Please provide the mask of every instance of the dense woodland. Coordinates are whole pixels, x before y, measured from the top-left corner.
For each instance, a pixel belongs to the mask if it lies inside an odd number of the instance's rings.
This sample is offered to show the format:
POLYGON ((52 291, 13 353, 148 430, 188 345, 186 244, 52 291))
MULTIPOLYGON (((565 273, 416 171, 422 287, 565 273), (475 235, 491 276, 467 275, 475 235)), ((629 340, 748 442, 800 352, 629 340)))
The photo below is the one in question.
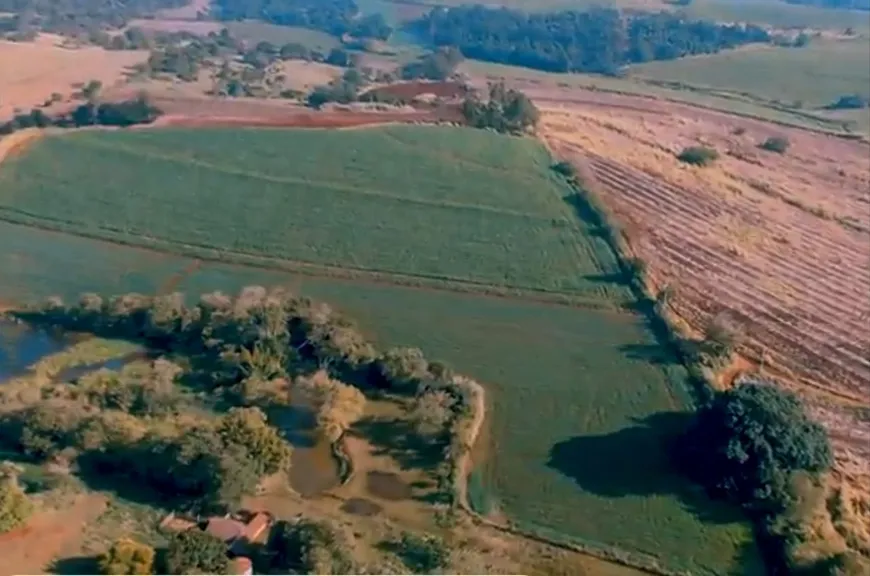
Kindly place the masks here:
POLYGON ((103 28, 121 28, 131 19, 151 14, 162 9, 181 7, 187 4, 187 0, 128 0, 124 2, 115 2, 111 0, 0 0, 0 13, 16 14, 17 16, 0 23, 0 32, 14 32, 26 36, 38 30, 60 33, 70 35, 78 35, 85 31, 94 31, 103 28))
POLYGON ((769 33, 754 25, 724 25, 703 21, 689 21, 670 13, 625 15, 614 9, 594 9, 586 12, 570 11, 539 14, 531 14, 509 9, 495 9, 477 5, 434 10, 411 25, 411 29, 422 41, 435 46, 455 46, 465 57, 558 72, 587 72, 615 74, 625 65, 656 60, 668 60, 690 55, 712 53, 749 43, 770 41, 769 33))
POLYGON ((392 31, 381 14, 363 15, 354 0, 216 0, 213 5, 213 14, 219 19, 227 21, 249 19, 263 20, 279 25, 303 27, 322 31, 338 36, 348 35, 359 38, 387 39, 392 31))

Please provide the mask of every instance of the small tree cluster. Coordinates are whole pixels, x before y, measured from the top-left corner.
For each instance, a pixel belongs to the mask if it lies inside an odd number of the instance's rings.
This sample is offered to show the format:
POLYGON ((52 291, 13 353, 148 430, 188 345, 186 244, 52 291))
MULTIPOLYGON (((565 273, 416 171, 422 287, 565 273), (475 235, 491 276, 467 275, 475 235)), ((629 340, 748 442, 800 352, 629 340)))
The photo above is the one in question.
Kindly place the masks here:
POLYGON ((405 531, 398 542, 398 555, 407 568, 417 573, 432 574, 447 567, 450 562, 450 551, 444 542, 439 538, 427 535, 421 536, 405 531))
POLYGON ((21 526, 27 521, 31 514, 33 509, 32 503, 19 484, 18 479, 19 470, 13 463, 5 462, 0 465, 0 534, 21 526))
POLYGON ((281 572, 309 574, 335 574, 352 573, 354 563, 348 554, 348 547, 343 532, 329 523, 300 518, 294 521, 279 522, 272 531, 267 547, 271 557, 271 569, 281 572))
POLYGON ((194 528, 170 535, 165 558, 165 566, 168 574, 226 574, 229 567, 229 560, 226 554, 226 544, 220 539, 204 531, 194 528))
POLYGON ((453 74, 456 68, 464 59, 461 53, 454 47, 443 47, 425 55, 416 61, 404 65, 400 70, 400 77, 405 80, 424 79, 442 81, 449 79, 453 74))
POLYGON ((308 391, 314 401, 318 426, 330 442, 335 442, 357 421, 362 417, 365 407, 366 399, 363 393, 357 388, 331 378, 326 372, 321 370, 309 377, 301 379, 299 383, 308 391))
POLYGON ((473 127, 484 129, 488 128, 505 133, 522 133, 537 126, 540 114, 537 108, 526 95, 517 90, 506 88, 503 82, 491 84, 489 92, 489 99, 485 102, 473 97, 467 98, 462 105, 462 112, 467 124, 473 127))
POLYGON ((834 461, 831 445, 823 427, 809 418, 797 397, 772 385, 752 382, 716 394, 709 404, 698 411, 693 422, 678 444, 677 455, 686 471, 713 494, 727 498, 754 510, 763 511, 779 511, 789 499, 789 482, 793 473, 800 471, 816 474, 828 470, 834 461))

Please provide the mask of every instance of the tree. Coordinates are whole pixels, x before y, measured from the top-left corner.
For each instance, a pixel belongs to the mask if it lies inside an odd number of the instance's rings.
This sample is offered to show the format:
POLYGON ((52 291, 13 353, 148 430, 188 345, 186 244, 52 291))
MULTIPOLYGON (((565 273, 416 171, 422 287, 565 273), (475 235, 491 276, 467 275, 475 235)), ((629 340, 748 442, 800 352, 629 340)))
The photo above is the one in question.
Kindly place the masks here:
POLYGON ((336 442, 348 428, 361 418, 364 412, 366 401, 365 397, 361 391, 355 387, 338 381, 331 380, 318 380, 321 382, 328 381, 330 385, 316 389, 317 421, 319 427, 330 442, 336 442))
POLYGON ((379 367, 381 375, 389 383, 389 387, 396 390, 415 393, 420 382, 428 376, 428 364, 421 350, 417 348, 405 348, 398 347, 387 350, 379 360, 379 367))
POLYGON ((0 469, 0 533, 6 532, 24 524, 32 513, 33 507, 31 502, 19 484, 18 479, 19 467, 5 461, 0 469))
POLYGON ((99 557, 98 564, 102 574, 111 575, 147 575, 153 573, 155 552, 151 547, 127 538, 122 538, 114 542, 109 549, 99 557))
POLYGON ((83 98, 89 102, 94 103, 98 98, 100 92, 102 88, 102 82, 98 80, 91 80, 82 88, 81 93, 83 98))
POLYGON ((697 412, 693 422, 677 444, 677 457, 688 474, 715 495, 728 498, 751 509, 766 511, 780 510, 789 499, 789 483, 791 475, 796 472, 820 473, 830 468, 834 459, 830 443, 823 427, 809 418, 796 395, 766 383, 751 382, 716 394, 710 403, 697 412))
POLYGON ((255 465, 254 473, 258 476, 275 473, 289 466, 292 449, 276 428, 268 424, 265 414, 258 408, 233 408, 229 413, 222 417, 217 431, 226 447, 237 446, 243 448, 246 454, 255 465))
POLYGON ((283 521, 279 523, 272 532, 267 546, 272 558, 272 569, 281 572, 313 574, 339 574, 352 572, 352 562, 347 553, 347 547, 341 532, 330 524, 301 518, 292 522, 283 521))
POLYGON ((456 404, 456 399, 445 390, 431 389, 418 396, 414 408, 413 415, 419 433, 424 436, 438 436, 446 432, 446 427, 452 418, 456 404))
POLYGON ((165 559, 167 571, 171 574, 188 574, 196 572, 207 574, 225 574, 229 566, 229 561, 226 554, 226 544, 218 538, 208 533, 194 528, 170 535, 165 559))

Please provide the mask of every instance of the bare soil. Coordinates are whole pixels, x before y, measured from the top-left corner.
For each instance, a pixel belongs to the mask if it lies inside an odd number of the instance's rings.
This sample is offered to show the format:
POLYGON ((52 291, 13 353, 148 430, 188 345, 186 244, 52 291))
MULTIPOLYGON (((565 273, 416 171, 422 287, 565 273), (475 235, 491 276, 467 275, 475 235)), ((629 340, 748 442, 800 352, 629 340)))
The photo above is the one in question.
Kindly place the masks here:
POLYGON ((541 136, 555 153, 578 163, 589 185, 613 212, 634 252, 648 262, 653 285, 675 287, 674 310, 697 335, 717 316, 724 315, 741 334, 741 353, 758 369, 802 393, 831 430, 843 464, 860 473, 860 461, 870 459, 870 423, 858 419, 856 408, 870 406, 870 199, 870 146, 864 143, 673 103, 624 95, 538 87, 527 90, 542 109, 541 136), (688 145, 716 148, 720 156, 714 165, 701 168, 680 163, 675 156, 688 145), (761 150, 758 145, 771 136, 785 136, 791 145, 783 155, 761 150))
POLYGON ((51 35, 41 35, 33 42, 10 42, 0 40, 0 121, 5 121, 18 110, 27 111, 46 102, 55 93, 60 94, 67 103, 74 101, 74 95, 78 90, 77 84, 84 84, 91 80, 97 80, 107 87, 123 82, 127 71, 135 64, 145 60, 148 56, 146 51, 107 51, 97 47, 63 48, 61 38, 51 35))
POLYGON ((402 82, 372 89, 369 92, 392 96, 406 100, 411 100, 423 95, 433 95, 442 98, 458 98, 464 96, 467 92, 467 88, 463 83, 457 82, 434 82, 416 81, 414 82, 402 82))

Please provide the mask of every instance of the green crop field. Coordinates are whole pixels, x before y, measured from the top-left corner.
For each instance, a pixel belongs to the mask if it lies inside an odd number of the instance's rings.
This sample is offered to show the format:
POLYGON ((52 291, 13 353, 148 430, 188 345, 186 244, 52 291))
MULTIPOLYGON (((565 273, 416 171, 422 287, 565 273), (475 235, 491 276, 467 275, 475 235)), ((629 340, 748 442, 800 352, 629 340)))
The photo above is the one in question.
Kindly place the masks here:
POLYGON ((483 382, 488 392, 488 425, 481 443, 480 488, 496 508, 521 527, 597 547, 616 547, 635 557, 654 558, 669 568, 700 574, 762 573, 749 526, 742 518, 708 501, 667 466, 665 440, 692 404, 683 369, 655 339, 642 317, 611 306, 632 296, 615 273, 615 257, 590 224, 578 218, 562 198, 571 191, 550 172, 547 152, 531 141, 476 131, 442 128, 396 127, 384 129, 341 131, 234 130, 82 132, 46 140, 0 167, 0 299, 18 301, 58 294, 70 298, 83 291, 109 292, 179 290, 192 294, 215 290, 232 291, 249 284, 280 285, 328 302, 352 316, 379 343, 416 346, 483 382), (225 258, 245 251, 263 265, 278 266, 266 256, 386 272, 375 281, 365 275, 344 279, 194 260, 180 255, 198 246, 225 258), (489 284, 568 292, 602 304, 600 310, 542 303, 520 297, 493 298, 486 295, 489 284), (389 285, 390 274, 418 275, 429 280, 416 287, 389 285), (440 290, 445 279, 460 279, 479 294, 440 290), (165 253, 112 244, 105 239, 161 248, 165 253))
POLYGON ((695 0, 686 7, 679 7, 692 17, 728 22, 750 22, 778 28, 800 28, 823 29, 842 31, 850 27, 859 32, 870 31, 870 22, 865 11, 833 9, 804 5, 790 4, 782 0, 695 0))
POLYGON ((870 98, 870 39, 847 40, 849 41, 818 40, 803 48, 757 47, 723 52, 714 55, 693 57, 670 61, 652 62, 630 68, 632 75, 645 79, 677 82, 729 92, 746 94, 764 100, 788 103, 801 102, 804 107, 817 108, 832 104, 839 96, 855 94, 870 98))
POLYGON ((281 26, 255 21, 241 21, 239 22, 228 22, 225 26, 233 36, 239 39, 254 43, 265 41, 280 46, 289 43, 296 43, 301 44, 312 50, 317 50, 323 53, 328 53, 332 48, 341 47, 341 42, 337 38, 327 33, 300 27, 281 26))
POLYGON ((73 134, 43 140, 25 155, 6 162, 0 174, 0 218, 165 248, 184 246, 319 264, 481 284, 604 296, 612 290, 598 278, 614 271, 615 262, 604 241, 587 235, 563 199, 572 191, 551 173, 547 151, 530 140, 500 137, 471 129, 396 127, 386 129, 345 131, 263 130, 174 130, 73 134))

